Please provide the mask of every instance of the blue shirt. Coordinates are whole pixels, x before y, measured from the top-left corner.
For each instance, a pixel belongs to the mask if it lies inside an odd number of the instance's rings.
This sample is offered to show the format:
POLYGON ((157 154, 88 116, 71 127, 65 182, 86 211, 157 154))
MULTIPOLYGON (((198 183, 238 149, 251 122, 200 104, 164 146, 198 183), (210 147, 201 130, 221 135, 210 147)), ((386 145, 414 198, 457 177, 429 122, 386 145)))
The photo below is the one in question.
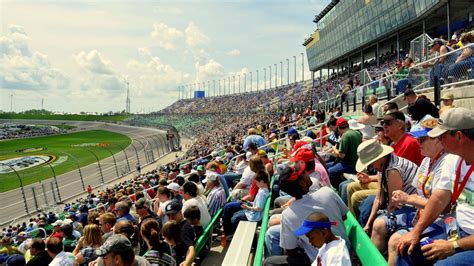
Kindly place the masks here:
POLYGON ((254 207, 260 208, 261 210, 260 211, 246 210, 245 209, 245 214, 248 220, 249 221, 253 222, 257 222, 261 220, 262 218, 265 205, 267 197, 269 196, 269 192, 268 188, 264 187, 266 188, 259 188, 259 189, 252 205, 254 207))
POLYGON ((122 216, 117 219, 117 222, 122 221, 124 220, 129 221, 133 223, 135 223, 135 218, 129 213, 127 214, 126 214, 122 216))

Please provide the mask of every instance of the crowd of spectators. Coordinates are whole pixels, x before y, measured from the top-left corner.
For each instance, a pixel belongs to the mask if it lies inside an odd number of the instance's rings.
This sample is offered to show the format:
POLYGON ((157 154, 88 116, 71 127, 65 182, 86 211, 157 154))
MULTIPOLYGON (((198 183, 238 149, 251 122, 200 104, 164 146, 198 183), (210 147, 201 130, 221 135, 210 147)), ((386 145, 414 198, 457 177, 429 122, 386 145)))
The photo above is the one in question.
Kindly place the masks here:
POLYGON ((54 126, 39 126, 10 124, 0 124, 0 139, 11 139, 26 138, 44 136, 59 134, 62 133, 60 129, 54 126))

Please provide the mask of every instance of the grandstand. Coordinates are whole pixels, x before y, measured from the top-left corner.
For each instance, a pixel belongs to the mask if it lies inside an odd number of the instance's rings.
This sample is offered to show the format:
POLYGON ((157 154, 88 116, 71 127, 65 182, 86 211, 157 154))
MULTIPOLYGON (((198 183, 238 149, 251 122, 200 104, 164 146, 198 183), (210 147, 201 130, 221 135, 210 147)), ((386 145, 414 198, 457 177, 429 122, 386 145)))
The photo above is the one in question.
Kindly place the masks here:
MULTIPOLYGON (((422 216, 429 212, 430 198, 440 188, 429 185, 435 183, 438 173, 456 167, 440 161, 450 159, 459 164, 457 176, 468 171, 456 154, 472 165, 474 82, 474 39, 472 18, 474 7, 470 1, 429 0, 387 1, 378 0, 350 1, 333 0, 315 19, 316 29, 304 43, 313 79, 259 91, 207 97, 196 93, 194 98, 179 100, 159 112, 128 118, 127 124, 144 127, 156 127, 167 124, 171 134, 190 139, 192 144, 171 162, 159 165, 154 169, 101 191, 91 191, 84 199, 65 206, 64 212, 31 219, 31 224, 9 229, 9 237, 25 230, 34 236, 46 237, 59 232, 51 226, 69 222, 79 231, 78 222, 87 225, 87 216, 95 218, 88 223, 103 226, 121 220, 119 227, 132 228, 130 232, 120 231, 129 239, 102 245, 111 246, 128 243, 127 250, 138 255, 134 261, 142 260, 204 265, 271 265, 275 264, 308 265, 316 260, 323 265, 333 265, 327 249, 332 249, 340 260, 338 265, 394 265, 397 260, 404 265, 428 265, 397 255, 396 244, 402 242, 401 230, 417 230, 419 225, 409 224, 407 217, 426 207, 422 216), (152 230, 162 234, 168 245, 158 237, 153 240, 146 232, 150 220, 159 220, 163 225, 152 230), (306 225, 306 237, 293 234, 301 225, 306 225), (176 226, 185 232, 182 237, 169 235, 176 226), (134 224, 141 233, 139 242, 132 237, 134 224), (447 129, 449 133, 429 138, 433 132, 447 129), (437 127, 440 114, 445 119, 446 128, 437 127), (397 195, 412 196, 418 200, 398 200, 397 195), (364 195, 357 206, 354 202, 357 191, 364 195), (409 137, 407 125, 413 132, 410 143, 401 141, 409 137), (446 46, 447 52, 436 51, 438 46, 446 46), (457 39, 449 42, 456 31, 457 39), (389 224, 394 219, 400 224, 389 224)), ((437 262, 454 265, 472 255, 472 243, 468 218, 460 216, 461 240, 449 242, 450 256, 433 255, 437 262)), ((457 202, 473 214, 471 204, 464 194, 457 202)), ((21 255, 4 258, 8 260, 21 259, 21 255)), ((439 239, 432 246, 447 242, 439 239)), ((110 228, 102 232, 110 235, 110 228)), ((473 188, 470 181, 466 190, 473 188)))

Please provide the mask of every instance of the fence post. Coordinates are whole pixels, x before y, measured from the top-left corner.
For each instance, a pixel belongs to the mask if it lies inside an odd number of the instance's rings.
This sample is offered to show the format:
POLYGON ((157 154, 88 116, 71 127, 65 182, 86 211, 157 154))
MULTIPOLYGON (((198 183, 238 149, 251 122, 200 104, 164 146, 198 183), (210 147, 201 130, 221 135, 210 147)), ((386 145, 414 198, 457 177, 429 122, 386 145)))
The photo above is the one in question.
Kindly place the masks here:
MULTIPOLYGON (((44 159, 40 157, 37 157, 43 160, 50 168, 52 172, 54 177, 54 181, 58 195, 58 197, 59 201, 56 201, 56 196, 55 199, 56 203, 59 203, 61 200, 60 192, 57 180, 57 177, 53 167, 52 166, 49 162, 44 159)), ((54 189, 53 191, 53 196, 54 194, 54 189)))
POLYGON ((117 178, 121 176, 120 175, 118 169, 117 163, 113 152, 109 149, 106 147, 101 147, 107 150, 112 156, 114 163, 115 168, 117 176, 117 178))
POLYGON ((357 97, 356 90, 354 90, 353 99, 353 112, 357 111, 356 110, 357 101, 357 97))
POLYGON ((148 164, 149 160, 146 152, 146 148, 144 144, 140 140, 136 139, 134 140, 138 141, 142 146, 144 151, 146 161, 148 164))
POLYGON ((82 174, 80 165, 77 159, 78 158, 76 158, 72 155, 66 152, 60 152, 63 153, 69 156, 75 161, 78 168, 79 174, 81 179, 81 183, 83 188, 83 191, 86 191, 86 189, 83 176, 82 174))
MULTIPOLYGON (((40 183, 42 187, 43 194, 45 201, 46 206, 49 206, 49 204, 47 196, 45 186, 43 182, 42 184, 40 180, 40 183)), ((53 193, 54 195, 54 190, 53 193)))
POLYGON ((85 148, 84 149, 90 152, 96 159, 98 166, 101 178, 101 183, 104 184, 105 184, 104 178, 101 167, 100 161, 98 157, 92 150, 85 148))
POLYGON ((54 202, 58 202, 56 196, 54 192, 54 186, 52 181, 50 184, 51 185, 51 189, 54 201, 54 202))
POLYGON ((131 145, 134 149, 136 154, 138 164, 141 165, 138 153, 138 151, 133 143, 131 143, 131 145))
POLYGON ((20 182, 20 188, 22 195, 24 203, 24 208, 25 206, 26 213, 29 213, 25 194, 24 189, 23 183, 21 179, 21 177, 17 171, 10 165, 2 163, 0 163, 2 165, 4 165, 8 167, 13 170, 13 171, 16 175, 18 178, 20 182))
POLYGON ((128 157, 128 156, 124 148, 121 146, 117 144, 113 144, 119 147, 123 152, 125 156, 126 162, 127 160, 128 172, 132 171, 131 170, 130 163, 128 157))
POLYGON ((38 203, 36 198, 35 187, 31 187, 32 191, 33 198, 36 209, 37 210, 39 210, 38 203))
POLYGON ((435 75, 434 78, 434 98, 435 106, 440 107, 440 86, 439 77, 435 75))

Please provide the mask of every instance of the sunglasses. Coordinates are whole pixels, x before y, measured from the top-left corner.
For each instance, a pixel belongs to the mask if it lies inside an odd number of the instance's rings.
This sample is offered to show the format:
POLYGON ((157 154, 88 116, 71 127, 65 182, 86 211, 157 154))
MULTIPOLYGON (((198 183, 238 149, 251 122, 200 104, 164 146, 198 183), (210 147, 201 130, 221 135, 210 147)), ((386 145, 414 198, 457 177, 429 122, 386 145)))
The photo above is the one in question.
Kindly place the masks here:
POLYGON ((380 122, 382 126, 387 125, 387 126, 391 126, 394 120, 383 120, 380 122))
POLYGON ((421 137, 423 138, 418 138, 417 140, 419 144, 422 144, 426 141, 432 138, 426 137, 421 137))

